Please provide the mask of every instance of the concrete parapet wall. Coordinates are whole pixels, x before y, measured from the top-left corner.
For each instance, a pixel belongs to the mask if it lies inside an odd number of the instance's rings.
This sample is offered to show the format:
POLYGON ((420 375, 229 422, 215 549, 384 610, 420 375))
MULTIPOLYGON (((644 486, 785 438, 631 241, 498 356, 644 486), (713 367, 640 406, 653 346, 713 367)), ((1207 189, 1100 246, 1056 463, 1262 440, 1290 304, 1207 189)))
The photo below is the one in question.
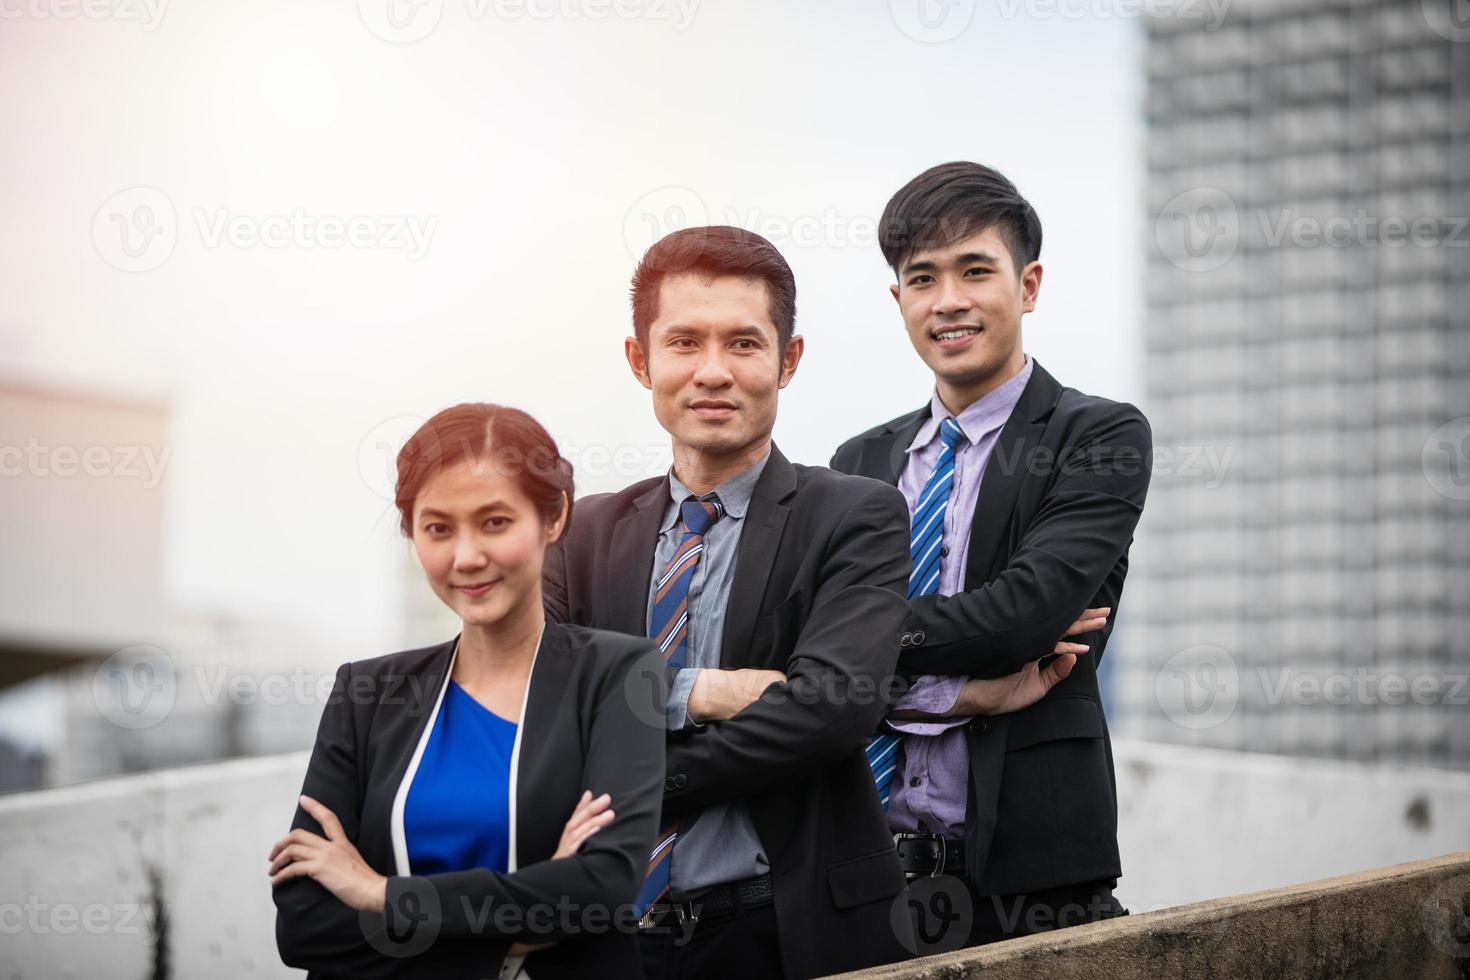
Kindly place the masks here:
POLYGON ((1315 882, 1117 919, 968 950, 962 950, 843 976, 873 980, 960 980, 979 976, 989 980, 1094 980, 1100 976, 1113 980, 1312 980, 1462 980, 1470 970, 1470 851, 1453 855, 1315 882))

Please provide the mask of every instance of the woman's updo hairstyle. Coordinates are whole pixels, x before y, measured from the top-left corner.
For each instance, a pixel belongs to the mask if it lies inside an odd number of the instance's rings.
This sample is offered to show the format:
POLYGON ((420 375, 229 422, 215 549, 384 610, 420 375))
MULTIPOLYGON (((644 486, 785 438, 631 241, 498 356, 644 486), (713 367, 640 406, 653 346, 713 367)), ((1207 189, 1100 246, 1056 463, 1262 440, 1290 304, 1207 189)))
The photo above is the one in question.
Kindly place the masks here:
POLYGON ((566 521, 570 522, 573 493, 573 473, 571 463, 561 456, 554 440, 542 425, 524 411, 488 403, 465 403, 443 410, 424 423, 398 453, 395 502, 400 512, 400 531, 411 538, 415 500, 434 476, 463 460, 491 459, 500 471, 512 479, 537 508, 544 522, 548 523, 561 516, 565 501, 566 521))

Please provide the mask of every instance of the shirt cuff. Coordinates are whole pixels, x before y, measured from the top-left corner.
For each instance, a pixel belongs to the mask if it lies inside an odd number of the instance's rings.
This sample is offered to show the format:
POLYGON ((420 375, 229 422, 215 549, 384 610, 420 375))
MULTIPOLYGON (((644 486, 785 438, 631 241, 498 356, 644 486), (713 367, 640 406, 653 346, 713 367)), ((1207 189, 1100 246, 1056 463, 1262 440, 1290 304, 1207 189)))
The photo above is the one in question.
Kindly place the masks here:
POLYGON ((702 723, 693 721, 688 714, 688 702, 694 685, 703 668, 680 668, 674 672, 666 706, 666 716, 667 730, 675 732, 703 727, 702 723))
MULTIPOLYGON (((917 710, 929 715, 940 716, 954 710, 968 677, 962 676, 945 676, 925 675, 916 679, 892 710, 917 710)), ((971 720, 967 717, 936 717, 921 719, 895 719, 890 716, 886 722, 892 731, 904 734, 933 736, 966 724, 971 720)))

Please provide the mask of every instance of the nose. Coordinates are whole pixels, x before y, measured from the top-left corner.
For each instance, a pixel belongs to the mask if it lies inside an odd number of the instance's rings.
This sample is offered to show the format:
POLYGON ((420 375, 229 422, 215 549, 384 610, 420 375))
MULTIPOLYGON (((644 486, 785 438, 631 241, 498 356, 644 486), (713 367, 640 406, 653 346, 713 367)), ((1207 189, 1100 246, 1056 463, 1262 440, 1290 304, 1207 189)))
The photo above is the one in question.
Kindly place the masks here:
POLYGON ((710 345, 701 356, 693 377, 694 384, 702 388, 719 390, 728 387, 733 383, 733 375, 726 361, 726 352, 718 345, 710 345))
POLYGON ((953 277, 945 276, 941 278, 939 292, 935 300, 934 311, 936 315, 948 317, 968 312, 971 307, 971 301, 953 277))
POLYGON ((454 557, 454 567, 457 572, 472 572, 488 566, 488 559, 485 553, 472 533, 462 532, 456 537, 454 557))

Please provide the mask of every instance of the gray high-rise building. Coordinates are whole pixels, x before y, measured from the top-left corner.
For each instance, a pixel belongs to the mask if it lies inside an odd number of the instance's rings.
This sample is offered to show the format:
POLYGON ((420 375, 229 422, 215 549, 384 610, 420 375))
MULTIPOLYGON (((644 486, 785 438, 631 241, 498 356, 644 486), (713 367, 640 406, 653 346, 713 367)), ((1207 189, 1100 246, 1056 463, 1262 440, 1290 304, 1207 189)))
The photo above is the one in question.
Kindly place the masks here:
POLYGON ((1110 687, 1111 709, 1120 733, 1156 740, 1302 755, 1470 768, 1470 271, 1470 23, 1458 2, 1236 2, 1213 24, 1191 4, 1146 24, 1147 206, 1146 403, 1158 454, 1148 505, 1134 545, 1110 687))

